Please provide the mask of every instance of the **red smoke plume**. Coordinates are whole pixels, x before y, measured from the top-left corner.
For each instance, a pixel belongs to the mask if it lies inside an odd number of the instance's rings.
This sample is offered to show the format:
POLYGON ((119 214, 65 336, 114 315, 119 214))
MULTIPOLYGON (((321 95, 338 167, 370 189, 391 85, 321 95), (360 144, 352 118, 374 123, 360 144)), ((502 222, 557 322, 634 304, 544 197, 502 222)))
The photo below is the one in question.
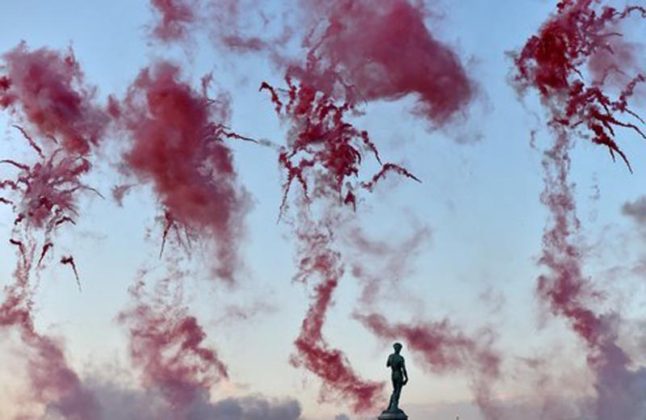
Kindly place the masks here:
MULTIPOLYGON (((287 118, 294 127, 286 149, 279 154, 279 163, 287 173, 281 210, 283 211, 291 185, 295 180, 299 183, 307 200, 311 189, 317 195, 334 194, 340 203, 356 206, 355 186, 349 180, 358 176, 364 150, 370 152, 380 165, 381 159, 375 146, 370 139, 367 131, 359 130, 344 120, 345 113, 352 110, 353 104, 336 105, 331 98, 312 87, 307 85, 296 86, 287 78, 288 90, 279 92, 286 94, 290 100, 284 105, 276 89, 264 82, 261 86, 261 90, 268 90, 277 112, 287 118), (324 183, 326 187, 316 191, 314 186, 308 186, 308 182, 324 183), (316 174, 322 168, 323 174, 316 174), (307 180, 314 175, 314 181, 307 180)), ((382 170, 368 183, 363 186, 371 190, 373 184, 390 171, 420 181, 404 168, 394 164, 388 163, 382 166, 382 170)))
POLYGON ((305 41, 305 46, 309 49, 306 63, 289 66, 288 75, 299 79, 305 85, 313 86, 326 95, 352 103, 382 99, 394 100, 413 94, 417 99, 416 113, 439 125, 446 122, 451 116, 465 107, 474 95, 474 88, 454 51, 436 39, 425 25, 426 13, 420 2, 413 3, 407 0, 387 0, 376 2, 368 0, 301 0, 302 5, 320 21, 320 16, 326 16, 321 26, 313 28, 311 34, 305 41))
MULTIPOLYGON (((20 163, 7 158, 0 162, 14 166, 19 171, 14 179, 0 180, 0 190, 9 190, 20 198, 16 200, 1 199, 6 203, 11 203, 16 214, 14 225, 24 224, 44 231, 46 237, 38 262, 38 266, 54 244, 48 239, 54 230, 66 223, 74 223, 78 213, 75 196, 83 190, 97 191, 83 183, 80 179, 92 169, 87 154, 100 142, 110 120, 110 113, 95 103, 95 88, 86 86, 83 73, 71 49, 65 54, 44 48, 30 51, 24 42, 2 56, 6 75, 0 77, 0 108, 7 109, 11 115, 27 127, 15 126, 40 158, 33 164, 20 163), (36 138, 28 133, 32 130, 36 133, 36 138)), ((72 256, 62 258, 61 263, 72 265, 78 282, 78 278, 72 256)))
MULTIPOLYGON (((7 109, 12 116, 37 133, 37 139, 21 126, 15 126, 40 158, 32 165, 6 159, 0 162, 14 166, 19 171, 15 178, 0 181, 0 190, 10 190, 20 198, 16 201, 2 199, 3 203, 12 203, 16 216, 14 222, 16 226, 21 223, 43 230, 47 237, 62 224, 74 222, 77 215, 76 196, 82 189, 96 191, 82 182, 81 177, 89 172, 91 165, 87 157, 92 147, 97 146, 105 132, 110 119, 109 113, 95 103, 95 88, 86 86, 83 73, 71 50, 64 54, 44 48, 30 51, 24 42, 2 56, 7 75, 0 77, 0 108, 7 109)), ((46 240, 42 247, 38 266, 53 245, 52 241, 46 240)), ((60 260, 68 265, 74 261, 71 256, 68 261, 60 260)))
POLYGON ((21 353, 27 360, 27 374, 29 381, 32 401, 45 406, 49 412, 58 414, 67 419, 92 420, 99 418, 99 407, 92 393, 85 389, 76 373, 68 365, 61 345, 56 341, 37 332, 34 326, 32 311, 33 287, 30 276, 34 269, 34 258, 38 247, 33 240, 26 241, 12 240, 19 250, 20 259, 14 272, 14 283, 4 289, 4 300, 0 306, 0 328, 18 331, 25 350, 21 353))
POLYGON ((167 62, 159 62, 142 71, 129 89, 124 105, 125 124, 131 135, 132 145, 124 157, 133 173, 142 181, 150 182, 163 205, 166 216, 166 234, 172 225, 178 225, 192 234, 211 239, 215 248, 216 274, 222 279, 232 283, 238 262, 237 252, 243 227, 243 218, 249 206, 248 193, 239 185, 231 151, 223 141, 227 138, 241 138, 223 127, 229 116, 228 98, 223 95, 214 100, 208 98, 205 91, 201 95, 180 79, 180 68, 167 62))
POLYGON ((41 158, 37 163, 30 165, 19 163, 12 160, 4 160, 0 162, 14 166, 19 171, 15 179, 7 179, 0 181, 0 189, 10 190, 15 194, 19 194, 20 202, 14 205, 16 216, 14 224, 24 223, 37 228, 43 228, 48 234, 64 223, 74 223, 74 218, 78 215, 75 196, 79 190, 94 190, 80 181, 80 177, 89 171, 90 165, 86 158, 79 157, 75 158, 63 155, 62 149, 56 149, 49 156, 41 158))
POLYGON ((28 128, 34 130, 39 136, 59 139, 65 152, 71 155, 87 155, 91 147, 97 145, 104 133, 110 118, 106 111, 95 104, 95 88, 86 86, 83 73, 71 50, 64 54, 44 48, 30 51, 24 42, 2 56, 6 69, 6 74, 0 77, 0 108, 7 109, 28 128))
POLYGON ((190 26, 196 21, 196 16, 194 9, 197 4, 197 0, 150 0, 152 6, 160 16, 160 20, 153 29, 153 36, 164 42, 184 40, 188 36, 190 26))
POLYGON ((593 409, 597 420, 609 420, 617 418, 640 418, 646 415, 641 402, 646 382, 646 371, 642 369, 633 371, 631 358, 618 344, 618 327, 619 317, 615 313, 599 314, 592 309, 592 303, 599 300, 600 293, 596 291, 583 269, 583 253, 579 244, 580 223, 577 218, 573 187, 568 177, 570 161, 571 140, 565 133, 560 132, 554 145, 546 152, 543 162, 546 186, 540 199, 550 210, 551 222, 543 234, 543 247, 540 263, 549 271, 539 277, 537 291, 542 300, 547 303, 553 314, 565 317, 570 323, 577 335, 583 339, 588 348, 587 362, 596 375, 595 387, 597 396, 593 409))
MULTIPOLYGON (((625 63, 616 63, 606 57, 613 56, 612 46, 619 48, 624 42, 617 30, 622 21, 632 15, 646 16, 646 9, 642 7, 628 7, 622 11, 606 6, 599 11, 593 7, 599 2, 592 0, 566 0, 559 3, 557 11, 541 28, 539 34, 531 37, 515 60, 518 73, 515 78, 520 89, 536 88, 552 114, 550 125, 565 132, 579 131, 581 137, 588 138, 594 143, 607 147, 613 157, 617 152, 629 166, 628 160, 615 141, 615 128, 620 127, 632 129, 646 139, 646 136, 640 128, 631 122, 624 122, 618 119, 620 114, 627 114, 643 122, 637 115, 628 108, 628 103, 638 83, 644 82, 644 74, 636 74, 624 85, 616 99, 611 99, 604 89, 608 88, 607 78, 615 73, 622 75, 623 67, 635 59, 624 56, 625 63), (592 74, 597 77, 590 82, 583 75, 586 65, 594 64, 592 74), (601 55, 607 58, 602 60, 596 59, 601 55)), ((630 51, 630 47, 623 50, 630 51)))
MULTIPOLYGON (((229 131, 224 125, 230 116, 228 97, 222 94, 215 99, 208 98, 206 93, 211 76, 202 78, 202 93, 198 92, 180 78, 180 68, 168 62, 158 62, 142 70, 131 86, 122 104, 123 122, 133 142, 123 157, 133 174, 142 182, 150 182, 163 206, 165 223, 162 241, 162 252, 171 229, 182 229, 191 237, 197 237, 213 245, 215 249, 216 276, 232 284, 238 267, 238 249, 243 229, 243 219, 249 207, 248 194, 239 184, 231 150, 225 143, 226 139, 251 140, 229 131)), ((204 345, 206 334, 194 316, 190 315, 182 296, 184 276, 176 272, 147 293, 144 282, 139 280, 131 289, 132 306, 119 314, 119 321, 129 329, 130 355, 134 364, 141 367, 143 383, 147 389, 159 390, 173 408, 177 418, 192 418, 191 410, 219 380, 228 378, 227 370, 215 351, 204 345)))
POLYGON ((267 35, 267 29, 270 20, 275 20, 266 15, 263 9, 264 3, 258 0, 150 0, 150 4, 158 16, 151 34, 154 38, 165 43, 176 42, 187 44, 191 39, 191 35, 206 29, 211 41, 224 47, 228 51, 238 53, 274 53, 277 47, 285 44, 291 36, 292 30, 286 26, 281 33, 270 39, 267 35), (262 36, 247 34, 247 26, 261 27, 262 36))
MULTIPOLYGON (((41 146, 23 130, 19 129, 30 145, 40 156, 36 163, 29 165, 6 159, 0 162, 11 165, 18 170, 15 178, 0 180, 0 191, 7 192, 12 195, 12 199, 1 198, 3 202, 11 205, 15 214, 14 225, 14 230, 25 231, 35 228, 43 231, 45 236, 36 265, 38 269, 46 255, 55 246, 50 237, 59 227, 67 223, 75 224, 75 219, 78 215, 77 202, 77 197, 80 192, 88 190, 98 194, 97 191, 81 182, 80 177, 90 170, 89 161, 85 158, 66 155, 64 149, 58 148, 45 155, 41 146)), ((80 281, 74 260, 72 256, 65 256, 59 261, 63 264, 69 264, 72 268, 80 290, 80 281)))
POLYGON ((423 358, 428 368, 433 372, 440 373, 456 370, 473 363, 493 378, 498 374, 500 361, 498 356, 493 352, 473 339, 460 332, 446 320, 437 323, 412 325, 408 324, 390 324, 384 316, 376 314, 370 315, 355 315, 357 319, 378 336, 388 340, 394 340, 398 338, 403 338, 411 350, 419 353, 423 358))
POLYGON ((145 283, 140 280, 130 290, 134 305, 121 313, 117 319, 129 329, 130 353, 133 362, 141 369, 143 381, 147 388, 160 390, 179 416, 185 415, 190 406, 217 382, 228 377, 227 369, 215 351, 205 346, 203 342, 206 335, 196 318, 190 315, 182 299, 182 275, 176 275, 159 283, 152 294, 146 294, 145 283))
POLYGON ((300 227, 298 237, 301 248, 298 253, 302 256, 296 280, 306 281, 314 277, 321 281, 315 286, 313 300, 302 325, 300 334, 295 343, 299 354, 292 356, 291 363, 297 366, 302 365, 322 379, 323 387, 321 396, 324 400, 327 394, 332 393, 351 401, 353 411, 360 412, 374 408, 382 397, 383 383, 365 381, 355 373, 345 355, 339 349, 331 349, 322 334, 323 325, 329 308, 332 304, 332 296, 343 274, 343 265, 340 254, 331 249, 331 232, 320 224, 312 223, 300 227))
MULTIPOLYGON (((629 128, 646 138, 638 125, 617 119, 620 113, 642 121, 628 106, 637 84, 644 81, 643 73, 626 77, 625 68, 615 66, 621 62, 612 59, 613 49, 625 43, 618 31, 623 20, 632 15, 646 16, 646 9, 639 7, 628 7, 621 12, 608 6, 596 11, 597 2, 590 0, 567 0, 559 3, 556 12, 527 43, 516 59, 517 70, 516 81, 523 90, 529 87, 537 89, 550 114, 550 126, 554 130, 555 142, 545 153, 543 161, 545 186, 541 199, 550 211, 551 223, 545 230, 543 237, 543 249, 540 263, 549 271, 538 278, 538 294, 547 303, 554 314, 565 317, 589 348, 588 363, 597 376, 595 417, 601 420, 621 418, 641 418, 646 414, 641 407, 644 371, 630 371, 630 358, 617 344, 616 314, 600 315, 591 310, 591 303, 600 297, 583 272, 583 256, 577 238, 580 226, 576 213, 573 185, 569 179, 570 151, 573 145, 572 136, 577 134, 607 148, 613 157, 617 152, 628 165, 628 160, 615 141, 615 127, 629 128), (619 90, 616 99, 611 99, 608 91, 615 87, 608 82, 615 72, 628 80, 619 90), (586 65, 592 65, 590 82, 584 75, 586 65)), ((619 48, 625 54, 630 48, 619 48)))
MULTIPOLYGON (((25 347, 24 355, 27 360, 27 375, 29 380, 32 402, 44 405, 49 413, 55 413, 65 418, 83 420, 93 420, 99 417, 99 409, 93 394, 85 389, 77 375, 67 364, 61 344, 50 338, 40 334, 35 330, 32 312, 33 298, 37 285, 32 284, 31 277, 39 269, 46 254, 53 246, 51 239, 55 230, 67 222, 73 222, 76 214, 78 195, 85 190, 91 189, 80 182, 80 176, 88 170, 89 165, 84 157, 73 158, 66 154, 64 149, 56 149, 50 152, 47 147, 30 136, 24 130, 20 130, 38 156, 36 163, 30 165, 8 160, 1 161, 15 167, 17 172, 13 178, 0 181, 0 189, 11 196, 3 201, 11 203, 15 216, 14 226, 10 243, 16 246, 19 258, 14 275, 14 282, 5 288, 3 301, 0 307, 0 328, 18 331, 21 340, 25 347), (41 232, 45 235, 42 243, 34 239, 34 232, 41 232)), ((61 263, 73 265, 73 257, 61 257, 61 263)))
MULTIPOLYGON (((39 156, 37 162, 31 165, 20 163, 9 159, 1 160, 0 163, 9 164, 17 169, 17 173, 14 178, 0 180, 0 191, 11 193, 12 199, 1 197, 2 201, 12 206, 15 215, 14 224, 14 231, 30 231, 33 227, 44 232, 44 239, 36 265, 38 269, 46 255, 54 246, 51 237, 58 228, 67 223, 75 224, 75 219, 78 215, 77 202, 77 197, 80 192, 88 190, 98 194, 98 192, 80 181, 81 176, 88 172, 90 165, 87 159, 79 156, 75 158, 65 154, 64 149, 58 148, 50 152, 43 152, 44 148, 23 130, 19 130, 39 156)), ((60 262, 71 266, 80 290, 80 281, 74 260, 72 256, 63 256, 60 262)))

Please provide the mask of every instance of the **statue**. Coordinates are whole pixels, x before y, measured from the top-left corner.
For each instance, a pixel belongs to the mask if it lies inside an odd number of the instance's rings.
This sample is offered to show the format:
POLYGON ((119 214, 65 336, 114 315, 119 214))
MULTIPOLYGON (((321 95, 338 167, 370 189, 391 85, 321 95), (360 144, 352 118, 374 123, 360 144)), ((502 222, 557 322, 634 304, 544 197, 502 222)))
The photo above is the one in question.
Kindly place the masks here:
POLYGON ((402 344, 397 342, 393 346, 395 352, 389 355, 386 366, 391 368, 391 378, 393 386, 393 391, 390 400, 388 408, 379 416, 379 420, 405 420, 409 418, 399 407, 399 400, 403 386, 407 384, 408 380, 408 375, 406 370, 404 357, 400 355, 402 344))

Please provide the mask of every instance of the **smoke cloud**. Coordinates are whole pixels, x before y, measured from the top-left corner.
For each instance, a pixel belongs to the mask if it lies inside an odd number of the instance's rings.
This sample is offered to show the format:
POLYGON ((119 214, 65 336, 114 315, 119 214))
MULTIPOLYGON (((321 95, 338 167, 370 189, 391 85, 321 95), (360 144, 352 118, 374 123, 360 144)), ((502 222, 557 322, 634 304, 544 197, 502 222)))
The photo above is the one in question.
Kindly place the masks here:
POLYGON ((641 225, 646 225, 646 196, 643 196, 633 201, 629 201, 625 203, 622 207, 622 213, 632 219, 637 223, 641 225))

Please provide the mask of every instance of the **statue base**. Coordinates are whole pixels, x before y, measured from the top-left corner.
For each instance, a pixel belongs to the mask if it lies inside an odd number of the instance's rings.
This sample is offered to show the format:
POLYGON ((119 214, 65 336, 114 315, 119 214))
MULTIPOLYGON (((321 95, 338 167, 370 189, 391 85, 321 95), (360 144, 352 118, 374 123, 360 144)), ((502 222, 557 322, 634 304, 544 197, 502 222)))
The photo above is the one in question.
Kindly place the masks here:
POLYGON ((378 420, 407 420, 408 416, 400 409, 399 410, 395 412, 386 410, 382 412, 382 413, 378 418, 378 420))

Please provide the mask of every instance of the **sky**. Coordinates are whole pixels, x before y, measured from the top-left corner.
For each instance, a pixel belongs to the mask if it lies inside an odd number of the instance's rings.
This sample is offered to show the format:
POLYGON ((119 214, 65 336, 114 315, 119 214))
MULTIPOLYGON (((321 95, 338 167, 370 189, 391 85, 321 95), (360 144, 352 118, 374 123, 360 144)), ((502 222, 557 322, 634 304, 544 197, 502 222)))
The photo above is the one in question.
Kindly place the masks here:
MULTIPOLYGON (((380 405, 390 390, 385 362, 394 339, 373 334, 355 315, 376 312, 403 326, 445 321, 500 357, 500 375, 484 380, 474 360, 445 368, 426 364, 423 354, 410 350, 404 333, 395 338, 403 343, 410 383, 404 388, 401 405, 411 418, 491 419, 475 399, 483 386, 506 418, 582 419, 585 405, 597 394, 586 342, 536 294, 537 278, 546 269, 539 264, 551 211, 541 203, 545 174, 542 162, 555 137, 547 125, 549 114, 535 91, 521 96, 512 84, 513 56, 554 12, 556 2, 541 0, 459 1, 427 1, 424 22, 431 34, 455 52, 475 88, 471 100, 446 123, 435 126, 417 112, 415 95, 361 102, 350 123, 369 132, 384 161, 400 164, 422 182, 390 175, 358 199, 355 211, 339 203, 319 213, 330 213, 335 245, 347 267, 335 291, 321 332, 331 348, 342 349, 354 372, 368 381, 384 382, 380 405), (374 273, 382 289, 369 304, 362 297, 366 287, 352 264, 374 273), (355 228, 386 249, 380 253, 356 245, 355 228), (545 414, 546 405, 564 408, 556 415, 545 414)), ((115 123, 89 158, 94 166, 81 180, 99 192, 79 194, 76 222, 54 232, 55 250, 34 274, 33 321, 40 336, 53 338, 82 382, 103 403, 127 420, 129 407, 164 400, 140 359, 134 359, 127 325, 118 317, 138 302, 131 291, 138 279, 145 279, 152 297, 160 279, 181 277, 182 297, 167 302, 197 318, 205 334, 203 345, 216 350, 218 359, 227 366, 227 376, 204 386, 204 411, 194 410, 191 418, 257 418, 225 413, 238 408, 308 419, 374 418, 377 413, 355 413, 351 399, 325 390, 320 377, 303 366, 294 366, 295 344, 316 290, 316 282, 297 282, 304 243, 299 232, 299 184, 292 185, 285 215, 280 213, 285 175, 275 148, 225 138, 235 167, 236 187, 245 190, 248 208, 232 243, 239 259, 233 284, 216 277, 218 241, 199 231, 185 247, 170 238, 161 258, 165 203, 147 177, 134 175, 122 158, 133 143, 133 133, 115 123), (78 270, 80 289, 69 266, 57 263, 62 255, 73 255, 78 270), (120 203, 112 197, 112 187, 133 184, 120 203)), ((241 27, 251 35, 273 37, 286 21, 296 32, 279 50, 287 59, 276 59, 267 51, 248 53, 232 51, 218 39, 218 21, 210 15, 183 42, 163 43, 152 32, 160 16, 148 1, 3 0, 0 18, 0 52, 8 52, 24 41, 30 50, 46 48, 64 53, 71 47, 88 84, 96 87, 95 101, 105 104, 109 95, 122 99, 143 68, 163 59, 181 67, 181 78, 199 92, 201 76, 213 73, 209 96, 225 92, 230 100, 229 128, 241 135, 283 146, 291 135, 288 118, 278 118, 268 94, 257 90, 263 81, 282 87, 285 64, 305 55, 298 38, 309 23, 297 1, 242 2, 241 27)), ((644 365, 644 245, 646 225, 633 209, 644 194, 645 142, 635 131, 620 129, 616 139, 631 161, 632 173, 602 147, 574 136, 569 175, 581 228, 575 239, 586 275, 601 297, 592 299, 595 313, 614 313, 619 346, 631 357, 631 373, 644 365)), ((29 353, 16 330, 4 328, 0 357, 0 418, 12 418, 27 409, 34 418, 66 418, 43 398, 30 400, 29 353)), ((30 128, 17 113, 0 112, 0 156, 22 162, 36 157, 13 124, 30 128)), ((0 246, 2 285, 12 285, 20 255, 5 239, 0 246)), ((0 207, 0 233, 4 239, 17 235, 11 206, 0 207)), ((360 175, 365 179, 378 165, 368 154, 360 175)), ((644 110, 646 99, 643 89, 632 107, 644 110)), ((139 117, 124 105, 124 119, 139 117)), ((16 172, 6 164, 0 171, 4 177, 16 172)))

